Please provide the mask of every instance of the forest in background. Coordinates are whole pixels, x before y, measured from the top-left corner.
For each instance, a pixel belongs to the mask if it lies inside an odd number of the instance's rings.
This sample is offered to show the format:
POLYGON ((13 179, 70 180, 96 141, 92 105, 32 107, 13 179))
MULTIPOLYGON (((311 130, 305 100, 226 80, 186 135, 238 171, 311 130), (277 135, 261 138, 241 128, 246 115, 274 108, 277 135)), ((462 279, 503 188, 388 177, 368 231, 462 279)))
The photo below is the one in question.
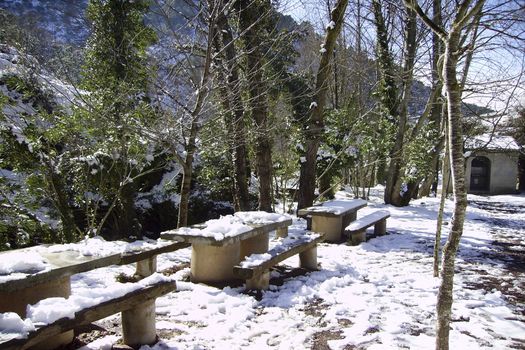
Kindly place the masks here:
MULTIPOLYGON (((84 2, 60 1, 51 6, 42 2, 5 2, 0 13, 3 25, 0 34, 3 64, 0 79, 1 95, 0 198, 0 248, 6 249, 41 243, 77 241, 87 235, 102 235, 108 239, 151 237, 166 229, 204 221, 235 210, 275 210, 277 202, 288 212, 331 197, 339 187, 350 187, 356 197, 366 198, 369 186, 386 184, 385 203, 407 206, 412 198, 434 194, 445 147, 446 100, 440 71, 445 47, 406 4, 398 1, 350 1, 336 19, 336 1, 324 1, 315 6, 320 22, 297 22, 279 11, 293 5, 282 1, 94 1, 84 2)), ((486 13, 465 26, 460 56, 461 88, 465 95, 491 95, 502 100, 500 104, 462 104, 462 128, 467 137, 485 133, 513 134, 523 142, 523 111, 516 102, 522 92, 522 81, 513 70, 504 75, 484 75, 476 59, 495 70, 505 65, 484 53, 502 51, 514 57, 523 57, 522 7, 516 1, 487 5, 486 13)), ((454 4, 437 1, 420 4, 446 26, 451 22, 454 4)))

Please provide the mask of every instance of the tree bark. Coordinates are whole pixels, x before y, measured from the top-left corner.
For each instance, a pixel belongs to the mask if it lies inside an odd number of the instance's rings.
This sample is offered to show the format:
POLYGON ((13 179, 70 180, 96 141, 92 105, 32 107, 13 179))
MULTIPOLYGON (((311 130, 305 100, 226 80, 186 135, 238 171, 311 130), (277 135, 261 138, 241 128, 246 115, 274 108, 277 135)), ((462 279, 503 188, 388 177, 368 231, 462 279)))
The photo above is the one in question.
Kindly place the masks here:
POLYGON ((190 131, 185 146, 186 156, 183 158, 177 155, 176 150, 175 153, 178 163, 182 165, 183 169, 183 178, 180 191, 180 201, 179 206, 177 227, 187 226, 189 210, 189 201, 191 190, 191 185, 193 174, 193 162, 196 149, 196 143, 198 134, 201 128, 202 111, 206 97, 208 96, 211 73, 210 69, 212 61, 213 45, 214 38, 217 28, 216 24, 219 7, 216 3, 212 2, 209 8, 207 41, 206 44, 207 45, 201 78, 197 92, 197 94, 193 108, 189 114, 191 121, 190 131))
MULTIPOLYGON (((450 170, 449 161, 450 155, 448 141, 448 137, 445 143, 445 155, 442 162, 442 190, 441 194, 439 210, 437 220, 435 241, 434 243, 433 266, 433 273, 434 277, 439 277, 439 259, 441 247, 441 232, 444 210, 446 198, 447 198, 450 178, 450 170)), ((446 132, 447 137, 449 132, 446 132)), ((445 127, 445 130, 449 129, 445 127)))
POLYGON ((387 33, 379 2, 376 0, 373 2, 374 8, 374 15, 376 18, 376 26, 378 33, 378 45, 379 57, 381 60, 380 69, 387 88, 383 93, 388 95, 382 97, 383 104, 390 114, 397 126, 396 136, 392 150, 390 152, 390 161, 387 176, 384 199, 386 204, 391 204, 397 206, 407 206, 418 187, 419 182, 407 183, 404 189, 403 169, 402 165, 403 161, 404 145, 408 119, 408 102, 410 101, 416 50, 416 39, 417 29, 416 12, 406 7, 404 50, 404 55, 405 59, 403 64, 402 87, 401 96, 398 98, 393 79, 394 73, 394 67, 392 63, 392 55, 389 50, 388 45, 387 33))
POLYGON ((447 242, 444 247, 443 252, 441 274, 441 283, 438 294, 437 310, 438 318, 437 329, 436 348, 442 350, 448 350, 451 314, 453 298, 453 285, 455 260, 463 230, 463 226, 467 203, 464 174, 463 140, 461 118, 461 90, 457 78, 458 53, 460 33, 453 30, 448 36, 445 46, 444 69, 443 76, 446 89, 448 108, 448 121, 449 127, 448 140, 450 147, 450 157, 455 205, 451 226, 447 242))
POLYGON ((462 93, 462 85, 458 82, 457 75, 458 64, 461 51, 461 32, 469 30, 468 23, 471 19, 479 14, 484 4, 484 0, 464 0, 457 5, 454 17, 450 24, 450 28, 447 33, 440 25, 435 23, 424 13, 415 0, 405 0, 406 4, 414 9, 427 26, 437 34, 444 43, 445 49, 444 54, 443 77, 447 100, 448 126, 448 140, 450 147, 450 155, 451 173, 455 205, 450 229, 447 241, 443 249, 441 276, 441 283, 438 293, 437 307, 436 350, 449 350, 449 338, 453 296, 454 269, 456 256, 462 234, 467 204, 467 197, 465 185, 463 145, 462 115, 461 111, 462 93))
MULTIPOLYGON (((230 149, 233 165, 233 172, 234 202, 236 211, 240 210, 245 211, 250 209, 248 183, 246 137, 244 114, 240 88, 239 67, 237 64, 237 54, 234 42, 232 31, 225 13, 221 10, 218 15, 217 24, 222 37, 222 43, 217 36, 216 43, 216 53, 223 51, 224 59, 223 65, 227 71, 222 76, 223 85, 220 98, 222 102, 224 111, 226 113, 225 122, 227 127, 231 134, 230 149)), ((221 9, 224 5, 224 1, 221 1, 221 9)))
POLYGON ((268 84, 265 80, 264 76, 263 65, 265 61, 264 56, 263 49, 261 45, 261 35, 264 31, 264 27, 261 21, 268 9, 263 2, 256 0, 241 0, 240 15, 240 28, 244 35, 244 42, 247 56, 246 71, 249 86, 248 90, 249 98, 249 104, 256 131, 255 142, 256 167, 259 184, 259 202, 258 209, 263 211, 272 212, 272 142, 269 134, 268 121, 268 105, 267 96, 268 84))
POLYGON ((326 98, 328 90, 328 83, 330 68, 330 63, 338 36, 341 31, 348 0, 338 0, 333 10, 330 15, 330 19, 334 25, 329 28, 325 37, 319 66, 316 77, 316 86, 306 126, 303 130, 305 143, 305 153, 304 157, 301 161, 300 168, 298 209, 304 208, 313 205, 315 196, 317 153, 323 132, 324 126, 324 119, 323 115, 326 102, 326 98))

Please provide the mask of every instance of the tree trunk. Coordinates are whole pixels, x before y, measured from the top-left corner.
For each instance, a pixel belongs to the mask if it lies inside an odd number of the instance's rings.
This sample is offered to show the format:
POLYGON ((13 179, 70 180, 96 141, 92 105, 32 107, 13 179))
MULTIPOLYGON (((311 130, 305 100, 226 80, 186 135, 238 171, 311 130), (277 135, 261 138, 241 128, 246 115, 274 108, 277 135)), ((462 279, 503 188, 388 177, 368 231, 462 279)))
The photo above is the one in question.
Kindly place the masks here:
POLYGON ((326 102, 326 98, 328 90, 328 83, 330 68, 330 63, 338 36, 341 30, 348 0, 338 0, 333 10, 330 15, 331 22, 335 24, 329 28, 325 38, 319 66, 316 77, 316 86, 306 126, 303 130, 305 143, 305 155, 301 160, 300 169, 299 188, 298 209, 304 208, 313 205, 315 196, 317 153, 323 132, 324 124, 324 119, 323 115, 326 102))
POLYGON ((207 44, 201 77, 194 106, 189 115, 191 119, 191 125, 190 130, 185 147, 186 155, 184 159, 175 152, 178 163, 183 167, 183 180, 181 186, 177 227, 187 226, 189 210, 189 201, 193 171, 193 162, 196 149, 196 140, 201 127, 201 115, 205 100, 208 95, 211 74, 210 69, 211 68, 214 39, 217 27, 216 24, 219 9, 223 9, 217 4, 212 2, 209 7, 209 13, 207 18, 208 28, 206 46, 207 44))
POLYGON ((71 243, 76 241, 78 230, 66 190, 66 185, 64 182, 64 177, 54 172, 52 164, 48 164, 49 169, 46 175, 46 183, 52 196, 55 207, 59 213, 62 225, 63 234, 62 243, 71 243))
MULTIPOLYGON (((373 0, 372 5, 377 41, 376 46, 378 68, 380 79, 380 102, 384 112, 388 113, 388 117, 393 123, 397 123, 398 118, 397 93, 397 88, 394 77, 394 72, 393 59, 389 47, 388 33, 382 11, 382 3, 378 0, 373 0)), ((399 156, 398 151, 401 147, 403 141, 396 138, 394 145, 389 155, 390 161, 385 176, 386 181, 385 186, 384 199, 385 203, 390 204, 395 199, 391 197, 397 192, 394 188, 397 181, 397 176, 399 172, 399 156)))
POLYGON ((182 227, 187 226, 188 222, 189 210, 189 200, 191 192, 191 185, 193 169, 192 164, 193 160, 193 156, 186 158, 186 163, 183 167, 183 175, 182 182, 180 190, 180 199, 178 215, 178 221, 177 226, 178 228, 182 227))
POLYGON ((458 63, 461 52, 461 36, 463 31, 467 31, 473 29, 467 25, 471 19, 479 14, 484 4, 484 0, 465 0, 457 4, 454 18, 450 25, 448 34, 440 25, 435 23, 424 13, 415 0, 405 0, 406 4, 414 9, 429 28, 439 35, 445 46, 443 70, 443 77, 447 100, 448 124, 448 140, 450 147, 450 153, 451 173, 455 206, 448 238, 443 250, 441 274, 441 283, 438 293, 437 307, 436 350, 449 350, 449 338, 453 296, 453 286, 455 259, 463 231, 467 202, 464 167, 465 163, 463 152, 463 139, 461 105, 462 85, 458 82, 457 75, 458 63))
MULTIPOLYGON (((413 74, 416 50, 416 39, 417 29, 416 12, 406 7, 404 50, 405 61, 403 65, 402 88, 402 92, 399 103, 391 101, 387 108, 393 108, 398 105, 399 110, 395 112, 398 118, 397 123, 397 129, 395 142, 390 154, 390 160, 385 191, 385 203, 397 206, 405 206, 409 203, 418 187, 419 182, 415 181, 411 183, 404 184, 403 167, 402 168, 404 152, 405 135, 408 119, 408 103, 410 99, 413 79, 413 74)), ((391 64, 380 64, 384 76, 393 75, 393 71, 388 72, 387 69, 395 69, 391 64)), ((388 50, 388 44, 383 38, 379 44, 383 46, 380 50, 389 52, 382 55, 387 55, 391 58, 391 54, 388 50)), ((380 17, 377 27, 386 30, 380 17)), ((374 13, 380 16, 381 10, 375 8, 374 13)))
POLYGON ((261 45, 261 33, 265 30, 260 18, 268 9, 266 5, 256 0, 241 0, 240 23, 241 31, 244 32, 244 40, 247 58, 246 69, 246 73, 249 86, 248 90, 249 96, 249 104, 256 131, 255 142, 256 167, 259 184, 259 210, 270 212, 272 211, 272 144, 268 129, 268 104, 267 97, 268 83, 265 81, 263 67, 265 61, 263 49, 261 45))
MULTIPOLYGON (((222 37, 222 42, 220 42, 217 36, 216 43, 216 53, 224 51, 224 60, 223 65, 226 71, 222 76, 223 87, 220 98, 227 116, 225 120, 228 129, 231 135, 230 148, 233 164, 233 178, 235 211, 245 211, 250 209, 248 186, 246 136, 244 118, 244 110, 242 102, 240 87, 239 70, 237 63, 237 54, 234 42, 232 31, 227 18, 222 10, 218 15, 217 24, 222 37)), ((225 5, 221 4, 221 8, 225 5)))
POLYGON ((442 282, 440 286, 438 294, 437 311, 438 317, 436 347, 441 350, 448 350, 451 313, 453 298, 453 285, 455 260, 463 230, 467 201, 464 173, 463 139, 461 119, 461 90, 457 79, 458 51, 459 47, 460 33, 452 31, 449 35, 445 46, 444 69, 443 76, 447 95, 449 131, 448 140, 450 147, 450 157, 455 205, 451 226, 447 242, 444 247, 443 251, 441 275, 442 282))
MULTIPOLYGON (((445 155, 443 159, 442 166, 442 190, 441 194, 439 210, 437 220, 437 226, 435 240, 434 245, 433 268, 433 273, 434 277, 439 277, 439 260, 441 245, 441 232, 445 203, 448 193, 450 174, 449 160, 450 156, 449 146, 447 141, 445 145, 445 155)), ((448 132, 446 132, 446 133, 448 137, 448 132)))

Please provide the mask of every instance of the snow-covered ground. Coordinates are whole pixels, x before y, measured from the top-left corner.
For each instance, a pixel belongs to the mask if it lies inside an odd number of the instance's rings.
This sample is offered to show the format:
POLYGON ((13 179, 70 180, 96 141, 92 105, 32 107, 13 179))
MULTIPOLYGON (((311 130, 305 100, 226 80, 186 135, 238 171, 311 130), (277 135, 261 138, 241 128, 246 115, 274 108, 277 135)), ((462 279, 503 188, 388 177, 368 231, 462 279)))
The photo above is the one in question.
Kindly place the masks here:
MULTIPOLYGON (((382 205, 378 196, 369 202, 369 206, 359 211, 358 217, 379 208, 392 212, 387 224, 389 235, 375 238, 356 246, 322 243, 318 249, 319 271, 308 273, 288 268, 272 272, 273 282, 269 290, 259 294, 244 292, 242 287, 217 288, 188 282, 190 250, 186 249, 159 256, 158 270, 177 271, 174 275, 178 280, 178 291, 157 299, 157 327, 161 340, 155 345, 141 349, 303 349, 389 349, 434 349, 436 295, 440 280, 432 277, 432 255, 438 199, 428 198, 413 201, 409 207, 398 208, 382 205)), ((451 349, 498 349, 523 348, 525 343, 525 195, 484 197, 470 196, 465 229, 457 261, 451 339, 451 349)), ((73 276, 73 295, 97 287, 110 287, 115 283, 114 276, 119 273, 133 273, 132 265, 100 269, 73 276)), ((102 334, 83 349, 109 349, 120 337, 119 333, 107 335, 102 334)), ((119 324, 118 314, 98 323, 102 326, 119 324)), ((304 230, 305 222, 297 219, 290 230, 304 230)), ((298 257, 284 261, 290 267, 298 266, 298 257)), ((445 221, 449 221, 452 202, 448 201, 445 221)), ((346 193, 337 193, 341 199, 346 193)))

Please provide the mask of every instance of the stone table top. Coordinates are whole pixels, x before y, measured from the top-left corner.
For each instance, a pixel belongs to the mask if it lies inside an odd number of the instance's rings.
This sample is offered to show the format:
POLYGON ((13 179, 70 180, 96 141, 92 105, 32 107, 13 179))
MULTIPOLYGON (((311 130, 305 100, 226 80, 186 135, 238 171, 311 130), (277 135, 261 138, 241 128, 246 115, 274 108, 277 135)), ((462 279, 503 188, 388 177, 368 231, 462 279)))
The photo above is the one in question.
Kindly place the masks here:
POLYGON ((354 212, 366 206, 368 201, 360 199, 354 199, 352 200, 337 200, 327 201, 317 205, 299 210, 298 213, 299 216, 315 215, 322 216, 339 216, 344 215, 348 213, 354 212))

